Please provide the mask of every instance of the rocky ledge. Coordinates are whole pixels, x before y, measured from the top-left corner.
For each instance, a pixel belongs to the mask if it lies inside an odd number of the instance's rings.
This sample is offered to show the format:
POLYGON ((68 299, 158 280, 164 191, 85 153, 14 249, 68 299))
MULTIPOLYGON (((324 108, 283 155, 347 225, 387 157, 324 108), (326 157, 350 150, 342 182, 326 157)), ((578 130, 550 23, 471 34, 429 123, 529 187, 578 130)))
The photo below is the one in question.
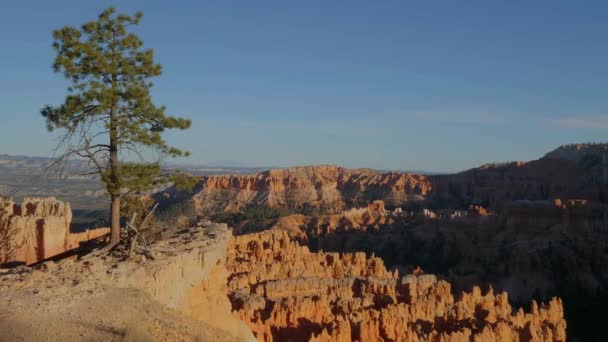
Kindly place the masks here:
POLYGON ((225 264, 228 244, 232 236, 231 231, 226 225, 203 222, 195 227, 177 232, 173 237, 153 245, 153 260, 121 261, 112 256, 86 256, 81 260, 65 259, 57 263, 49 261, 36 268, 24 267, 0 271, 0 330, 8 332, 8 336, 2 336, 13 340, 55 340, 59 341, 92 340, 121 340, 126 337, 164 341, 185 340, 238 341, 255 339, 245 324, 232 316, 230 303, 227 297, 225 264))

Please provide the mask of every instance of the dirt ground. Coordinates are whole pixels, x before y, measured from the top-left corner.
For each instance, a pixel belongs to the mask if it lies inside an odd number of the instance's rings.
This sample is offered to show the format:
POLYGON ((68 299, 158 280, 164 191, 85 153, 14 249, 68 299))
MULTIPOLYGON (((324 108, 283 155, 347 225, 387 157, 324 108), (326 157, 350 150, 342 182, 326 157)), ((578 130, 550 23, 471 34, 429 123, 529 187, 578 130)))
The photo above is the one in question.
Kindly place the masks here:
POLYGON ((189 319, 176 310, 169 309, 153 300, 146 294, 138 290, 102 287, 92 288, 82 284, 75 284, 71 287, 56 284, 47 286, 40 278, 21 288, 1 291, 0 308, 0 341, 221 341, 232 341, 234 338, 217 329, 207 326, 202 322, 189 319))
MULTIPOLYGON (((165 270, 178 270, 176 281, 186 273, 201 272, 202 263, 188 264, 195 268, 186 269, 179 264, 189 254, 185 252, 176 256, 157 259, 155 263, 165 265, 155 269, 153 264, 139 264, 132 262, 118 262, 113 257, 97 257, 77 261, 73 258, 64 259, 58 262, 48 261, 35 267, 21 267, 9 269, 0 269, 0 341, 233 341, 237 340, 235 336, 205 322, 193 319, 177 309, 162 304, 149 293, 139 288, 153 287, 167 296, 167 300, 171 300, 174 293, 165 288, 177 284, 172 281, 161 281, 165 270), (149 269, 148 276, 141 278, 142 283, 126 285, 114 280, 142 268, 149 269)), ((203 238, 206 229, 193 229, 197 238, 192 241, 188 240, 189 234, 178 236, 175 240, 200 252, 191 254, 195 257, 212 260, 214 248, 223 251, 230 235, 225 235, 226 228, 216 234, 224 239, 203 238)), ((220 308, 203 308, 212 312, 219 312, 220 308)))

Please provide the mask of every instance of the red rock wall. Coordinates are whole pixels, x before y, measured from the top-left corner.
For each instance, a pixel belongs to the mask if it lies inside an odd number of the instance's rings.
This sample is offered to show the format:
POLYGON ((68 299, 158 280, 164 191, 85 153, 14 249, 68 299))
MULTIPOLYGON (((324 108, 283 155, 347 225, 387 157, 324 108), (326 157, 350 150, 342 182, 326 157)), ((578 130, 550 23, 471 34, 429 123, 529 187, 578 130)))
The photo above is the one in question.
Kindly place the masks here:
MULTIPOLYGON (((367 170, 355 170, 332 166, 314 166, 264 171, 256 175, 240 176, 214 176, 202 177, 197 187, 198 191, 193 198, 199 209, 213 212, 224 211, 237 211, 249 205, 259 205, 271 207, 289 207, 293 208, 312 207, 336 212, 355 205, 367 204, 370 200, 382 199, 391 204, 401 204, 409 200, 421 199, 432 190, 426 176, 403 173, 389 173, 383 174, 367 170)), ((170 197, 170 191, 165 194, 170 197)))
MULTIPOLYGON (((390 206, 401 206, 406 203, 428 199, 441 206, 464 207, 473 204, 481 204, 494 210, 514 200, 549 200, 553 198, 582 198, 594 201, 605 200, 608 195, 608 184, 601 182, 602 176, 599 166, 588 167, 575 161, 560 159, 542 158, 528 162, 515 162, 500 164, 490 164, 455 174, 428 176, 406 173, 381 173, 373 171, 348 169, 335 166, 316 166, 269 170, 256 175, 236 176, 210 176, 202 177, 193 198, 199 209, 207 212, 238 211, 250 205, 297 208, 308 207, 318 208, 333 212, 364 205, 374 200, 382 200, 390 206)), ((165 192, 166 200, 184 197, 192 198, 192 194, 182 194, 173 189, 165 192)))
POLYGON ((82 233, 70 234, 70 227, 72 213, 69 204, 57 200, 52 198, 25 198, 22 204, 17 204, 9 199, 0 199, 0 221, 2 226, 0 230, 11 233, 3 237, 7 241, 3 244, 0 262, 23 262, 28 265, 57 255, 78 247, 81 242, 100 237, 109 233, 109 228, 103 228, 88 230, 82 233))

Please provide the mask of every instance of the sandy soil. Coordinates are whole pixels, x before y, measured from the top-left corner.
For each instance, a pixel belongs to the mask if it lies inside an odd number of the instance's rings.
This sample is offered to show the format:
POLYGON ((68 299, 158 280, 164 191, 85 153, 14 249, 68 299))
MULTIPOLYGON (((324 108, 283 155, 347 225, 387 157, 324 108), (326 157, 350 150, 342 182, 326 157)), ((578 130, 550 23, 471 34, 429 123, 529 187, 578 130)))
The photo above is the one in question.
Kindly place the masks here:
MULTIPOLYGON (((212 263, 225 253, 229 230, 225 227, 219 230, 196 228, 171 240, 184 248, 184 253, 166 257, 158 255, 154 262, 122 262, 111 256, 97 256, 76 261, 69 258, 58 262, 48 261, 35 267, 21 267, 9 269, 0 269, 0 342, 5 341, 236 341, 235 335, 231 335, 206 321, 194 320, 176 306, 164 305, 151 295, 150 288, 154 288, 153 293, 163 295, 167 302, 175 301, 178 293, 166 287, 182 285, 183 281, 201 273, 206 261, 212 263), (119 282, 126 275, 127 282, 119 282), (168 280, 162 277, 174 276, 168 280)), ((229 301, 225 298, 227 308, 213 307, 217 301, 209 301, 200 309, 217 317, 225 317, 218 314, 223 310, 230 316, 229 301)), ((228 331, 237 320, 231 317, 234 321, 221 322, 228 331)), ((218 290, 214 295, 226 295, 218 290)))
POLYGON ((8 274, 4 271, 0 281, 0 341, 231 341, 233 338, 218 330, 208 326, 203 322, 191 320, 176 310, 169 309, 153 300, 147 294, 135 289, 122 289, 77 282, 82 278, 76 274, 60 279, 46 271, 35 270, 31 272, 8 274))

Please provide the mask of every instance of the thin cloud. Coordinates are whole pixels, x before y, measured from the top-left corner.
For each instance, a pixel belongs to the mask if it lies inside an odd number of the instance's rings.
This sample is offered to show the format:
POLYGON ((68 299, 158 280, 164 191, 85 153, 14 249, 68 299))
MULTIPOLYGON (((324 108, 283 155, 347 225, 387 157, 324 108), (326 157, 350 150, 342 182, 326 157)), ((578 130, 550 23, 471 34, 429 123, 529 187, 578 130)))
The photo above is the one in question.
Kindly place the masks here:
POLYGON ((608 115, 601 115, 597 116, 573 116, 547 120, 546 123, 551 126, 556 126, 565 128, 588 129, 594 129, 599 130, 608 129, 608 115))

